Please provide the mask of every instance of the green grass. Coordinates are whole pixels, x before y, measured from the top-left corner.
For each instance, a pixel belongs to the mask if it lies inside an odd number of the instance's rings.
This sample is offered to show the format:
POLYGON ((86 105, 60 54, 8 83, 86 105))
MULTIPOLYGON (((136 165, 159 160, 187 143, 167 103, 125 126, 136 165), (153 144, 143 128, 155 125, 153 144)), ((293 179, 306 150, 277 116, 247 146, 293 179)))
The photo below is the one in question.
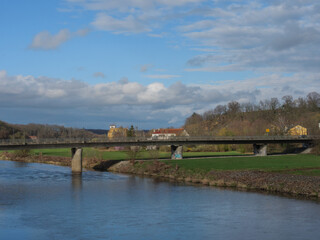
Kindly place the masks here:
POLYGON ((71 157, 71 149, 69 148, 60 148, 58 149, 43 149, 31 150, 31 154, 32 153, 37 155, 41 153, 45 156, 58 156, 67 157, 71 157))
POLYGON ((287 173, 297 175, 314 176, 320 176, 320 169, 309 169, 307 170, 301 170, 289 172, 287 173))
MULTIPOLYGON (((100 151, 96 149, 84 149, 84 154, 86 157, 86 152, 90 151, 94 152, 99 156, 103 156, 101 157, 105 160, 124 160, 128 159, 128 156, 126 152, 124 151, 100 151)), ((138 154, 137 159, 150 159, 150 155, 147 151, 143 151, 138 154)), ((159 152, 159 158, 169 158, 170 156, 170 154, 165 152, 161 152, 160 154, 159 152)))
POLYGON ((183 157, 201 157, 218 156, 226 156, 241 155, 245 155, 241 153, 236 151, 230 151, 228 152, 183 152, 183 157))
POLYGON ((234 157, 201 159, 197 159, 171 160, 165 160, 166 163, 176 165, 176 164, 180 167, 189 170, 199 170, 207 172, 211 170, 252 170, 275 171, 280 171, 292 169, 313 168, 320 168, 320 156, 310 155, 285 155, 281 156, 276 156, 254 157, 234 157))
MULTIPOLYGON (((29 153, 39 155, 41 153, 45 156, 58 156, 67 157, 71 157, 71 149, 69 148, 61 148, 57 149, 41 149, 31 150, 31 152, 29 153)), ((9 151, 5 151, 11 153, 16 151, 14 150, 7 150, 9 151)), ((4 151, 0 151, 0 153, 2 152, 6 152, 4 151)))
MULTIPOLYGON (((284 155, 280 156, 250 157, 247 156, 239 157, 208 158, 204 159, 163 160, 161 160, 169 164, 177 165, 186 170, 208 172, 212 170, 252 170, 271 171, 291 174, 313 176, 320 176, 320 156, 312 155, 284 155)), ((96 156, 105 160, 125 160, 129 158, 125 151, 106 151, 93 148, 84 148, 84 157, 91 157, 96 156)), ((46 149, 32 150, 33 155, 42 153, 45 156, 56 156, 71 157, 71 152, 70 148, 62 148, 60 149, 46 149)), ((215 152, 183 152, 184 157, 216 156, 223 155, 241 155, 239 152, 223 152, 219 153, 215 152)), ((142 151, 138 157, 138 159, 151 159, 150 154, 146 151, 142 151)), ((159 152, 159 158, 170 158, 170 153, 166 152, 159 152)))
MULTIPOLYGON (((129 158, 125 151, 107 151, 101 150, 94 148, 85 148, 83 153, 85 157, 90 157, 96 156, 101 157, 105 160, 125 160, 129 158)), ((45 156, 54 156, 71 157, 71 148, 61 148, 59 149, 43 149, 31 150, 31 154, 32 153, 37 155, 41 153, 45 156)), ((183 155, 185 157, 199 157, 229 155, 240 155, 240 153, 234 151, 230 152, 184 152, 183 155)), ((150 159, 151 157, 148 151, 141 151, 136 159, 150 159)), ((171 153, 167 152, 159 152, 159 158, 161 159, 170 158, 171 153)), ((8 152, 13 152, 12 150, 8 152)))

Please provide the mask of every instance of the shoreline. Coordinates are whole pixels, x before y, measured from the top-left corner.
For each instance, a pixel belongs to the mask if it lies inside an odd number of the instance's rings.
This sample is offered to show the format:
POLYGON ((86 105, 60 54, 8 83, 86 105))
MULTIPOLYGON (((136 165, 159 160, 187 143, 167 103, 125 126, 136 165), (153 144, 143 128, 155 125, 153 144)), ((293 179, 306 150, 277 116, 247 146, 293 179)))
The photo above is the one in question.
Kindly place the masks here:
POLYGON ((167 181, 197 185, 212 186, 221 188, 225 188, 243 191, 248 191, 264 193, 279 194, 296 198, 300 198, 320 201, 320 177, 316 176, 310 176, 283 174, 274 172, 269 172, 254 170, 240 170, 218 171, 214 170, 207 173, 186 171, 186 170, 177 168, 158 161, 148 161, 148 165, 142 167, 146 161, 136 161, 132 162, 128 161, 122 161, 109 168, 108 171, 115 173, 130 174, 146 177, 157 178, 167 181))
MULTIPOLYGON (((114 173, 128 174, 133 175, 160 179, 166 181, 196 185, 212 186, 216 187, 242 191, 247 191, 264 193, 279 194, 296 198, 302 198, 320 201, 320 176, 310 176, 286 174, 282 173, 253 170, 212 170, 208 172, 187 170, 155 160, 137 160, 133 161, 127 160, 123 161, 115 160, 83 159, 83 168, 95 171, 108 171, 114 173)), ((9 153, 1 153, 0 158, 4 160, 32 163, 42 163, 63 166, 71 166, 71 162, 69 157, 50 156, 42 156, 14 157, 9 153)))

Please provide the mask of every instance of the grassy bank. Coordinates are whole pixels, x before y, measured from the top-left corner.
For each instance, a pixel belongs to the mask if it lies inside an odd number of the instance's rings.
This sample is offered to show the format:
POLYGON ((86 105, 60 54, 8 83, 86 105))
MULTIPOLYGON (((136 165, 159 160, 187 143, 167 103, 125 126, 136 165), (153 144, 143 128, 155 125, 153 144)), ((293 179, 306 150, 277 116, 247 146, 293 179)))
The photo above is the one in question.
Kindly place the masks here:
MULTIPOLYGON (((129 157, 126 151, 108 151, 104 149, 92 148, 84 148, 83 153, 85 158, 97 158, 103 160, 128 160, 129 157)), ((57 149, 43 149, 31 150, 30 154, 33 155, 51 156, 66 157, 71 157, 71 152, 70 148, 61 148, 57 149)), ((184 152, 183 155, 185 157, 204 157, 217 156, 221 156, 244 155, 240 153, 235 151, 228 152, 184 152)), ((142 151, 137 154, 137 159, 151 159, 156 156, 151 156, 149 151, 142 151)), ((170 158, 171 153, 167 152, 157 152, 157 158, 162 159, 170 158)), ((15 152, 13 151, 9 151, 10 153, 15 152)))
POLYGON ((252 170, 265 171, 284 172, 288 172, 292 174, 311 175, 315 175, 320 176, 320 156, 312 155, 283 155, 279 156, 250 157, 234 157, 218 158, 177 160, 163 161, 167 164, 179 167, 186 170, 199 172, 198 171, 208 172, 212 170, 252 170))
POLYGON ((112 166, 109 170, 116 172, 127 173, 163 178, 181 182, 196 183, 207 185, 223 187, 231 187, 244 189, 282 193, 310 198, 320 199, 320 157, 313 155, 286 155, 282 156, 250 157, 233 157, 202 159, 174 160, 122 162, 112 166))

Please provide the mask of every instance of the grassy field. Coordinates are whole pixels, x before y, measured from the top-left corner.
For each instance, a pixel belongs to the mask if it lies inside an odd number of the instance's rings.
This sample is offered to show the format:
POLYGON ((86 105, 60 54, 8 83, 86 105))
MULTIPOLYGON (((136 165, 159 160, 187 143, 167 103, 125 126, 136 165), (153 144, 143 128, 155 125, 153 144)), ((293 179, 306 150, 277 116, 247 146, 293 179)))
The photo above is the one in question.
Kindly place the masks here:
MULTIPOLYGON (((97 157, 101 159, 108 160, 123 160, 128 159, 128 154, 124 151, 107 151, 99 149, 91 148, 84 148, 83 155, 84 153, 84 157, 97 157)), ((54 156, 71 157, 71 152, 70 148, 62 148, 60 149, 46 149, 32 150, 31 153, 37 155, 41 153, 45 156, 54 156)), ((183 157, 206 157, 210 156, 233 155, 242 155, 238 152, 233 151, 231 152, 187 152, 183 153, 183 157)), ((152 158, 148 151, 141 151, 137 157, 137 159, 148 159, 152 158)), ((171 153, 167 152, 159 152, 159 158, 161 159, 170 158, 171 153)))
MULTIPOLYGON (((271 171, 297 175, 320 176, 320 156, 312 155, 285 155, 258 157, 247 156, 233 157, 227 157, 234 155, 244 155, 237 152, 184 152, 182 156, 196 159, 170 160, 161 160, 168 164, 177 165, 182 168, 187 170, 196 171, 208 172, 212 170, 252 170, 271 171), (215 156, 215 158, 208 158, 202 159, 199 157, 209 157, 211 156, 215 156), (226 157, 216 158, 219 156, 224 156, 226 157)), ((127 153, 124 151, 107 151, 103 149, 89 148, 85 148, 83 153, 84 157, 101 159, 106 160, 125 160, 129 158, 127 153)), ((63 148, 61 149, 46 149, 32 150, 31 153, 37 155, 41 153, 45 156, 54 156, 71 157, 71 152, 70 148, 63 148)), ((152 159, 152 157, 148 151, 141 151, 137 157, 137 159, 152 159)), ((166 152, 160 152, 158 158, 161 159, 166 159, 170 158, 170 153, 166 152)))
POLYGON ((282 155, 280 156, 250 157, 215 158, 201 159, 195 159, 173 160, 169 160, 163 161, 166 163, 176 165, 176 164, 180 167, 189 170, 195 171, 199 170, 207 172, 213 170, 253 170, 272 171, 287 172, 291 174, 308 175, 320 176, 320 156, 312 155, 282 155))
POLYGON ((202 157, 219 156, 230 156, 245 155, 239 152, 234 151, 230 151, 228 152, 183 152, 183 156, 184 158, 187 157, 202 157))

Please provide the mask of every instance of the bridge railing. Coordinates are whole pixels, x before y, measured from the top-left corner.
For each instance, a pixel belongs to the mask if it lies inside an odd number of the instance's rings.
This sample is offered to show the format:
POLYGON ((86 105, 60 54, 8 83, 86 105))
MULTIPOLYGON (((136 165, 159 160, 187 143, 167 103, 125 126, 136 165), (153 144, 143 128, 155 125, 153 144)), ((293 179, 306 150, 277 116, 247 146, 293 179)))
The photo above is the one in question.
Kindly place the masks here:
POLYGON ((0 145, 37 145, 44 144, 42 145, 51 144, 65 144, 88 143, 115 143, 119 142, 123 143, 142 142, 148 142, 152 143, 157 142, 180 141, 217 141, 252 141, 256 140, 261 141, 268 141, 272 140, 277 141, 286 140, 290 141, 291 140, 320 140, 320 136, 224 136, 220 137, 212 136, 182 136, 178 137, 131 137, 111 138, 113 139, 105 138, 66 138, 30 139, 0 139, 0 145))

